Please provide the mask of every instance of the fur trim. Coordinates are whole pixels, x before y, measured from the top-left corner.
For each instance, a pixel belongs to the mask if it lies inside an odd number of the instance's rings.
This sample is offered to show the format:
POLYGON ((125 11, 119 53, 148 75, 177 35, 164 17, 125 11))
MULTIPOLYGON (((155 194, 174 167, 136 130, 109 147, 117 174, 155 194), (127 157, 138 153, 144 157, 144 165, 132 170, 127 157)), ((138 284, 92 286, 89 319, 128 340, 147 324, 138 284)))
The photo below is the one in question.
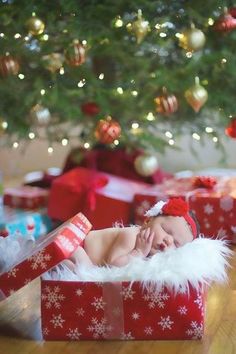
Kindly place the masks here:
POLYGON ((159 252, 149 259, 135 258, 127 265, 123 267, 101 267, 95 266, 90 268, 82 266, 78 267, 77 274, 71 272, 63 263, 53 269, 53 272, 49 272, 45 275, 47 279, 56 279, 72 281, 93 281, 97 282, 116 281, 141 281, 143 287, 152 287, 158 291, 164 286, 169 288, 176 292, 185 292, 189 290, 189 285, 198 290, 200 284, 205 284, 209 285, 213 281, 221 283, 225 282, 227 278, 226 270, 229 265, 228 258, 234 254, 227 246, 227 242, 223 240, 216 240, 204 238, 197 238, 192 242, 186 244, 182 247, 164 252, 159 252))

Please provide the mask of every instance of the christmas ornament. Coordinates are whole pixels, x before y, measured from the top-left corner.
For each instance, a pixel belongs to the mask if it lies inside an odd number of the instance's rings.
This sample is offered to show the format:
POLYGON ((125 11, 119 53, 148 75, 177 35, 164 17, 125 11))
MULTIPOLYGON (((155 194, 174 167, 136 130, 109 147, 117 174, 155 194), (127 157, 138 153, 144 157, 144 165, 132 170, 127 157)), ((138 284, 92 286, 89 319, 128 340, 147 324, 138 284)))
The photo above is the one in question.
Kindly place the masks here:
POLYGON ((9 55, 4 55, 6 56, 0 56, 0 72, 1 76, 5 77, 9 75, 17 75, 19 72, 20 67, 18 62, 16 59, 9 55))
POLYGON ((190 29, 187 29, 187 30, 183 32, 182 36, 180 36, 179 41, 179 45, 184 49, 189 52, 197 51, 203 48, 204 45, 206 40, 204 33, 199 29, 195 28, 196 27, 192 24, 190 29))
POLYGON ((71 66, 78 66, 82 65, 85 61, 86 57, 85 58, 86 52, 86 51, 85 47, 81 44, 80 44, 79 40, 74 40, 73 42, 68 48, 65 52, 65 58, 67 63, 71 66))
POLYGON ((236 24, 235 11, 233 7, 229 13, 227 8, 224 9, 224 14, 219 17, 220 18, 216 20, 214 26, 213 25, 214 30, 221 32, 229 32, 235 29, 236 29, 236 24))
POLYGON ((65 56, 60 53, 50 53, 52 54, 42 56, 42 59, 44 63, 45 68, 52 72, 53 73, 60 69, 63 65, 64 57, 65 56))
POLYGON ((33 35, 38 35, 42 34, 45 28, 45 24, 44 23, 41 19, 34 16, 33 16, 26 22, 26 26, 30 34, 31 33, 33 35))
POLYGON ((225 130, 225 134, 230 137, 236 139, 236 118, 233 118, 230 123, 226 128, 225 130))
POLYGON ((144 154, 146 155, 141 155, 137 157, 136 158, 134 162, 135 169, 140 175, 145 177, 153 175, 157 170, 159 165, 156 157, 152 155, 148 155, 144 154))
POLYGON ((195 85, 185 91, 185 97, 190 106, 194 109, 195 112, 199 112, 199 111, 203 105, 204 105, 208 98, 208 94, 206 90, 203 86, 200 85, 199 79, 197 76, 195 79, 195 85))
POLYGON ((154 101, 156 105, 156 111, 161 114, 164 115, 168 115, 172 114, 176 112, 178 108, 178 102, 176 96, 172 94, 170 95, 167 94, 167 92, 166 88, 163 88, 163 93, 162 95, 155 98, 154 101))
POLYGON ((81 108, 82 112, 87 115, 92 116, 97 115, 100 111, 100 107, 94 102, 87 102, 83 104, 82 103, 81 108))
POLYGON ((120 124, 109 116, 105 119, 99 121, 96 127, 95 133, 95 137, 96 137, 98 141, 104 144, 110 144, 114 142, 114 140, 118 139, 121 133, 121 129, 120 124))
POLYGON ((127 29, 131 32, 135 34, 137 41, 137 42, 139 45, 150 30, 149 22, 145 20, 144 19, 142 16, 142 11, 139 9, 138 11, 137 20, 132 23, 130 23, 127 25, 127 29))
POLYGON ((30 113, 30 117, 33 124, 41 127, 49 125, 49 124, 51 121, 51 115, 49 109, 45 107, 40 104, 36 104, 31 110, 30 113))

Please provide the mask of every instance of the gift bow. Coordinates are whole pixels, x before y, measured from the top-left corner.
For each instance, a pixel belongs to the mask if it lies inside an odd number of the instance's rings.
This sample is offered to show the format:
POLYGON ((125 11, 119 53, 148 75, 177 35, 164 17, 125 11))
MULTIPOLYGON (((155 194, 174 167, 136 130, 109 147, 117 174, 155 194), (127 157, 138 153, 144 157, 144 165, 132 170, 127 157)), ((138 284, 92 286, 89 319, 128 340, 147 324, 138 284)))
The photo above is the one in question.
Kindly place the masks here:
POLYGON ((85 187, 86 199, 86 204, 91 211, 94 211, 96 206, 96 193, 97 189, 102 188, 107 185, 108 181, 108 178, 105 176, 100 176, 92 179, 88 182, 89 184, 86 183, 85 187))

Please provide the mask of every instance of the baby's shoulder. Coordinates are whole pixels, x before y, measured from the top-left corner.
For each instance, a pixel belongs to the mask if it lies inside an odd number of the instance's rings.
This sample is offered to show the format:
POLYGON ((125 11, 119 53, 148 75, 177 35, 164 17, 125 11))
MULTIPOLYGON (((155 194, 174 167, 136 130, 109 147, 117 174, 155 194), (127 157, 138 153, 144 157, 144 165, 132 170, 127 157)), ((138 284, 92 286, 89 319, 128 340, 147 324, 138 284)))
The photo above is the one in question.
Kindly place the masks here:
POLYGON ((128 226, 130 227, 125 227, 119 228, 118 234, 116 235, 120 238, 135 237, 136 237, 138 233, 140 228, 137 226, 128 226))

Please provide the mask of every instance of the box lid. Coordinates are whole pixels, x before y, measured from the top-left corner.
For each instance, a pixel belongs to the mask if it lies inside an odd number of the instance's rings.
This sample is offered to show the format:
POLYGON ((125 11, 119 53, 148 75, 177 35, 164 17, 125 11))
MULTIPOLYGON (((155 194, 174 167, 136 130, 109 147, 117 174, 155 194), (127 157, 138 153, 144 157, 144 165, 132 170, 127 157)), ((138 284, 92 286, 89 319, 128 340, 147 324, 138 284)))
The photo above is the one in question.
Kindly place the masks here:
POLYGON ((90 230, 92 226, 86 217, 81 213, 75 214, 75 216, 47 235, 41 238, 33 244, 33 247, 27 248, 25 252, 22 250, 16 255, 16 259, 12 259, 11 264, 8 264, 0 273, 0 300, 2 300, 47 271, 65 259, 69 258, 79 245, 81 245, 86 235, 90 230))

